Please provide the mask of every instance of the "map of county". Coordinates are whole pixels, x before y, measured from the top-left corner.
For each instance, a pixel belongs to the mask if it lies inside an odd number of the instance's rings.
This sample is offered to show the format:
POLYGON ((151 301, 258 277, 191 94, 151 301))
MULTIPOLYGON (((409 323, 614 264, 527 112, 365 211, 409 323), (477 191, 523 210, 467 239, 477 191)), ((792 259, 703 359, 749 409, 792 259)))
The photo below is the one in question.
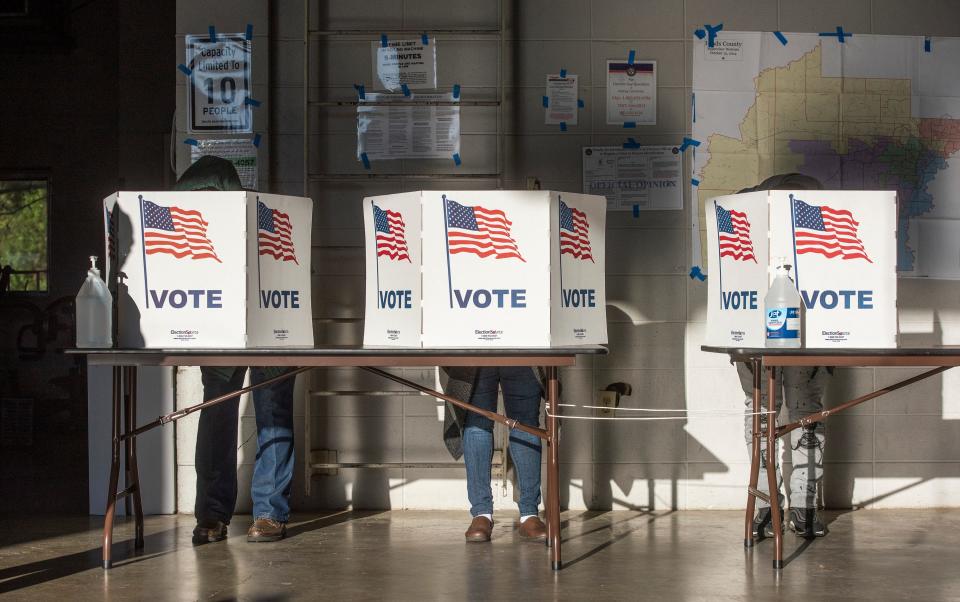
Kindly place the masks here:
POLYGON ((694 50, 693 138, 702 141, 694 156, 694 196, 700 203, 694 226, 701 231, 700 245, 694 245, 704 267, 709 262, 702 254, 704 229, 699 227, 705 200, 749 187, 776 173, 797 172, 817 177, 827 189, 896 190, 898 197, 898 269, 902 275, 960 279, 960 141, 960 89, 947 79, 960 72, 955 59, 960 40, 936 40, 932 46, 939 52, 926 52, 923 37, 853 35, 840 45, 838 39, 809 34, 785 34, 788 44, 782 44, 772 33, 723 33, 714 48, 699 40, 694 50))

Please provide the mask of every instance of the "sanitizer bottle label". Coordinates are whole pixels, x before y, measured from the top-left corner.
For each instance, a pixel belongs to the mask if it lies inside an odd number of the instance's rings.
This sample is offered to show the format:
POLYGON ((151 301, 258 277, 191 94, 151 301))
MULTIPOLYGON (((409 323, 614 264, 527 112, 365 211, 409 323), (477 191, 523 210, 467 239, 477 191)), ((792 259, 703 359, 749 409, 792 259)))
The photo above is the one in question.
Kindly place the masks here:
POLYGON ((778 306, 770 308, 766 311, 766 339, 799 339, 799 308, 793 307, 778 306))

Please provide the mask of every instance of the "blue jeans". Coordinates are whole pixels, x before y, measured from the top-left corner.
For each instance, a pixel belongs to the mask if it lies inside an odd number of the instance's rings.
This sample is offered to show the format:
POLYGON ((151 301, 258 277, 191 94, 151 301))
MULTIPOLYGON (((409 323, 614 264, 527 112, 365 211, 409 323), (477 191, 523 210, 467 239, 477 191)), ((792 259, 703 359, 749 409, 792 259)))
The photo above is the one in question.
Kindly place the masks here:
MULTIPOLYGON (((535 373, 530 367, 501 367, 497 368, 478 368, 473 390, 469 403, 491 411, 496 411, 498 386, 502 389, 506 415, 525 425, 539 427, 541 388, 535 373)), ((467 478, 467 484, 472 516, 493 513, 493 502, 491 485, 491 470, 493 447, 493 421, 473 412, 468 412, 465 422, 463 447, 467 478)), ((515 467, 520 495, 518 504, 521 516, 537 514, 541 496, 541 443, 538 437, 519 430, 511 430, 509 449, 515 467)))
MULTIPOLYGON (((254 518, 267 518, 286 523, 289 517, 289 500, 294 464, 293 395, 294 377, 253 391, 257 430, 258 450, 251 488, 254 518)), ((197 478, 195 514, 198 521, 219 521, 230 523, 237 499, 237 470, 239 397, 235 397, 203 409, 200 416, 195 459, 197 478)), ((229 368, 201 368, 205 399, 211 399, 242 388, 246 367, 229 368)), ((251 384, 257 384, 283 373, 285 368, 255 368, 251 369, 251 384)))

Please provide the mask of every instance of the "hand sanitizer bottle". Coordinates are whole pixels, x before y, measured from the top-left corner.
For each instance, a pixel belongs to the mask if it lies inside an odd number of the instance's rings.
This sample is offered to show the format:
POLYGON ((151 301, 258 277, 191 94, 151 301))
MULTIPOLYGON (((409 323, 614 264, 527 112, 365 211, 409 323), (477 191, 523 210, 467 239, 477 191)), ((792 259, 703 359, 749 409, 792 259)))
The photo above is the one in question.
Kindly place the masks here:
POLYGON ((78 348, 107 348, 112 347, 112 297, 96 266, 97 256, 90 256, 91 266, 88 271, 86 278, 76 298, 76 331, 78 348))
POLYGON ((789 273, 792 266, 786 263, 786 259, 781 257, 776 260, 776 275, 764 299, 766 332, 766 347, 787 348, 801 348, 801 298, 789 273))

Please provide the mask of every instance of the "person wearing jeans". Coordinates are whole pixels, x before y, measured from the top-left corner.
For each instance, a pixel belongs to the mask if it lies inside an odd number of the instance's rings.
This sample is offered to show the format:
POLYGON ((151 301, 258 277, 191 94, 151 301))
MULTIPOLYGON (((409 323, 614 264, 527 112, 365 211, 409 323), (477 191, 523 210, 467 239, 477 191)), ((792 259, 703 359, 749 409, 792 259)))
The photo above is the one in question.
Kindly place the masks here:
MULTIPOLYGON (((471 506, 472 521, 465 535, 467 542, 490 542, 493 524, 493 500, 491 482, 494 421, 473 412, 467 412, 463 425, 463 455, 466 468, 468 496, 471 506)), ((530 367, 483 367, 476 370, 468 402, 480 408, 496 412, 497 407, 498 389, 502 390, 506 415, 524 425, 539 427, 542 390, 536 374, 530 367)), ((547 528, 537 514, 541 496, 541 440, 534 435, 515 429, 510 431, 508 448, 516 470, 517 484, 519 489, 520 535, 523 539, 544 541, 547 528)))

